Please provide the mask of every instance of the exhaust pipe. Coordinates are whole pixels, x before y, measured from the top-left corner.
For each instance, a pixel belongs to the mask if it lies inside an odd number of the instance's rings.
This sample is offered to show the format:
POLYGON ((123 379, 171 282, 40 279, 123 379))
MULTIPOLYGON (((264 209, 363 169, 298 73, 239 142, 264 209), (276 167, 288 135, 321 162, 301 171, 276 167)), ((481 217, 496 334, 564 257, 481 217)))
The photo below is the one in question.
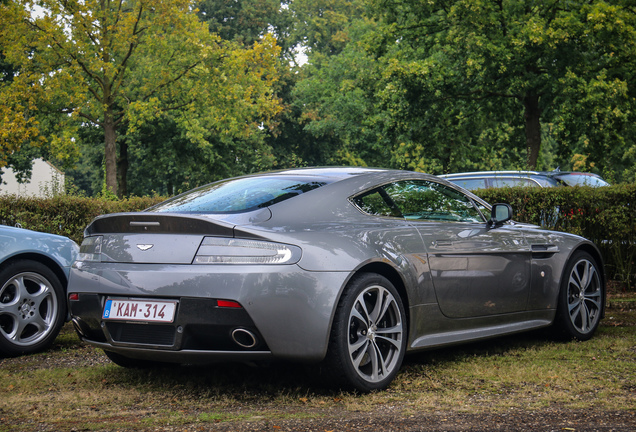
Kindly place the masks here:
POLYGON ((76 331, 80 336, 85 337, 87 336, 86 333, 83 328, 85 324, 78 318, 72 318, 71 321, 73 325, 73 326, 76 331))
POLYGON ((233 341, 238 345, 244 348, 252 348, 256 346, 258 342, 255 334, 247 329, 238 328, 233 330, 231 334, 233 341))

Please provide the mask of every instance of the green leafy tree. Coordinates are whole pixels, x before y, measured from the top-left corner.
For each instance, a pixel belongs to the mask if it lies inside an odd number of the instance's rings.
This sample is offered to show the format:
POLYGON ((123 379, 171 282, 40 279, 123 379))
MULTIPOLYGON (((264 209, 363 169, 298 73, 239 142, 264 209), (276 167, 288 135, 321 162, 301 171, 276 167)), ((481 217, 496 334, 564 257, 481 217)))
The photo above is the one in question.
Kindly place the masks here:
POLYGON ((143 125, 155 118, 169 113, 189 140, 201 147, 212 147, 211 135, 237 136, 254 134, 259 125, 279 110, 278 104, 271 94, 271 85, 277 79, 272 59, 276 57, 278 49, 271 38, 266 38, 249 49, 223 43, 199 21, 189 0, 133 1, 90 0, 86 1, 12 1, 1 9, 2 22, 6 24, 0 39, 10 62, 20 67, 21 86, 13 94, 32 94, 38 111, 67 113, 58 128, 59 132, 48 137, 51 145, 59 149, 75 146, 74 138, 78 136, 78 130, 86 124, 96 125, 103 131, 105 180, 106 189, 121 196, 126 194, 128 140, 118 138, 118 133, 133 134, 143 125), (38 14, 31 13, 37 4, 40 8, 38 14), (117 188, 118 164, 121 187, 117 188))
MULTIPOLYGON (((397 114, 391 122, 403 131, 416 125, 437 135, 445 123, 453 123, 444 132, 443 143, 448 149, 468 141, 472 150, 489 141, 482 134, 495 136, 497 141, 515 148, 514 153, 526 153, 526 166, 535 167, 539 159, 542 137, 542 124, 553 124, 552 130, 560 134, 562 147, 565 140, 605 139, 614 138, 609 143, 589 142, 589 147, 620 145, 620 137, 605 133, 600 137, 590 123, 581 134, 581 122, 567 119, 594 118, 599 115, 608 116, 596 124, 614 128, 618 122, 623 129, 628 127, 626 112, 633 103, 629 90, 634 68, 635 12, 627 1, 567 1, 539 2, 527 0, 468 0, 446 1, 379 0, 374 2, 376 16, 384 22, 370 48, 385 65, 384 79, 387 85, 380 95, 387 108, 397 105, 397 114), (599 100, 600 88, 612 93, 611 101, 599 100), (613 114, 614 109, 622 110, 619 115, 613 114)), ((428 157, 428 147, 413 139, 405 153, 414 153, 421 157, 428 157)), ((507 149, 494 145, 492 149, 503 155, 507 149)), ((455 158, 468 154, 471 150, 457 152, 455 158)), ((438 168, 445 169, 442 162, 438 168)))
MULTIPOLYGON (((432 82, 429 75, 417 70, 417 64, 403 62, 397 57, 402 46, 387 51, 383 41, 384 30, 377 21, 365 16, 360 3, 340 3, 349 12, 332 15, 348 17, 339 26, 327 25, 320 27, 325 33, 320 39, 331 40, 328 29, 336 29, 337 40, 347 42, 337 49, 331 44, 313 44, 308 51, 308 63, 303 69, 293 94, 294 107, 301 112, 301 122, 310 139, 305 140, 305 146, 299 153, 306 162, 317 163, 367 165, 414 169, 431 172, 440 172, 466 165, 467 158, 482 162, 471 168, 482 169, 498 168, 520 157, 518 151, 508 145, 510 137, 522 125, 505 122, 506 128, 484 108, 474 111, 466 101, 453 101, 449 98, 442 98, 428 105, 417 103, 426 91, 435 91, 436 82, 432 82), (474 136, 474 130, 481 130, 480 134, 474 136)), ((491 107, 502 105, 491 102, 491 107)))
POLYGON ((303 2, 295 1, 259 0, 204 0, 198 3, 199 17, 208 24, 211 30, 226 40, 236 41, 248 46, 265 33, 272 33, 281 49, 277 69, 280 78, 272 90, 280 102, 282 109, 279 115, 269 125, 266 133, 262 135, 263 142, 256 142, 252 139, 242 142, 243 147, 261 147, 260 154, 268 153, 262 149, 263 145, 269 148, 269 162, 263 161, 256 165, 252 165, 252 170, 258 166, 262 169, 277 167, 292 167, 315 163, 313 158, 306 158, 309 148, 315 148, 316 142, 311 134, 304 130, 301 118, 302 112, 294 103, 293 88, 301 78, 298 49, 305 39, 299 32, 300 24, 295 12, 297 6, 303 2))
POLYGON ((22 86, 19 71, 15 66, 8 62, 3 52, 0 50, 0 117, 3 121, 3 126, 0 132, 0 182, 3 172, 2 167, 11 167, 19 183, 30 181, 31 176, 33 158, 44 157, 49 160, 56 159, 56 155, 51 153, 44 138, 40 133, 41 125, 32 115, 36 109, 33 99, 28 96, 24 97, 24 91, 29 90, 22 86), (17 76, 17 81, 13 83, 17 76))
MULTIPOLYGON (((335 164, 340 165, 362 165, 373 162, 364 159, 373 152, 368 152, 368 146, 374 146, 375 141, 367 141, 372 130, 362 124, 370 115, 371 104, 370 93, 372 89, 365 86, 367 77, 374 68, 373 59, 360 50, 360 37, 370 24, 364 18, 364 2, 355 0, 351 1, 322 0, 318 1, 296 0, 290 4, 293 22, 290 28, 290 40, 307 56, 307 62, 298 71, 295 82, 289 93, 290 111, 294 115, 295 127, 287 130, 287 154, 292 154, 296 159, 296 163, 311 165, 335 164)), ((380 154, 375 153, 378 159, 382 159, 380 154)))
MULTIPOLYGON (((33 147, 29 143, 40 145, 43 140, 39 134, 37 121, 33 118, 32 114, 35 110, 33 99, 29 96, 28 89, 23 85, 21 77, 16 80, 17 69, 6 60, 4 53, 0 52, 0 117, 1 121, 0 136, 0 168, 10 165, 18 172, 30 173, 30 164, 19 163, 15 166, 16 153, 22 148, 28 148, 31 155, 33 147)), ((7 29, 0 30, 0 35, 7 29)))
POLYGON ((362 48, 361 39, 373 24, 363 19, 356 19, 342 29, 351 42, 346 44, 340 52, 330 55, 314 49, 309 52, 309 63, 304 66, 302 74, 294 89, 293 96, 294 107, 301 113, 300 120, 309 139, 295 151, 301 158, 311 164, 362 165, 385 165, 391 156, 376 122, 378 114, 374 101, 375 84, 379 73, 376 61, 362 48))
POLYGON ((243 43, 244 45, 249 46, 258 41, 267 33, 275 34, 280 44, 282 37, 282 26, 285 14, 281 7, 281 0, 202 0, 197 3, 198 15, 201 20, 207 23, 211 32, 217 34, 224 40, 231 40, 243 43))
POLYGON ((290 37, 294 42, 310 52, 326 55, 333 55, 339 53, 350 42, 347 29, 350 23, 363 14, 363 2, 359 0, 294 0, 289 6, 293 16, 293 21, 289 31, 290 37))

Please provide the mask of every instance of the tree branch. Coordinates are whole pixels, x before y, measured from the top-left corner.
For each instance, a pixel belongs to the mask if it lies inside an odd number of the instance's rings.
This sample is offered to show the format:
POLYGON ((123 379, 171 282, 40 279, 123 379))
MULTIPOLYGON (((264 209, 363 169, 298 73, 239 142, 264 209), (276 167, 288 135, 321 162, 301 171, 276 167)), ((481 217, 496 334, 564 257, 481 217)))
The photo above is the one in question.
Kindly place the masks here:
POLYGON ((140 4, 139 9, 135 23, 133 29, 132 35, 133 37, 129 45, 128 51, 122 60, 115 76, 113 79, 113 93, 116 93, 121 85, 126 68, 128 62, 136 46, 136 42, 135 40, 137 35, 143 32, 146 28, 138 29, 141 18, 143 11, 143 4, 140 4))
POLYGON ((201 61, 199 61, 186 68, 179 74, 175 77, 160 84, 156 87, 143 98, 144 101, 146 101, 163 88, 180 80, 189 72, 201 63, 201 61))
MULTIPOLYGON (((87 75, 92 79, 93 79, 103 88, 104 83, 100 78, 89 70, 85 63, 81 61, 78 57, 71 52, 65 49, 63 45, 56 39, 54 35, 48 33, 34 21, 26 19, 26 23, 34 28, 38 31, 43 33, 49 36, 53 43, 53 45, 57 46, 62 53, 64 53, 78 64, 87 75)), ((61 60, 70 66, 73 64, 63 56, 56 52, 56 53, 61 60)), ((99 101, 100 99, 97 94, 93 93, 99 101)))
POLYGON ((78 116, 87 120, 101 127, 102 126, 102 122, 95 118, 84 113, 80 111, 78 114, 78 116))

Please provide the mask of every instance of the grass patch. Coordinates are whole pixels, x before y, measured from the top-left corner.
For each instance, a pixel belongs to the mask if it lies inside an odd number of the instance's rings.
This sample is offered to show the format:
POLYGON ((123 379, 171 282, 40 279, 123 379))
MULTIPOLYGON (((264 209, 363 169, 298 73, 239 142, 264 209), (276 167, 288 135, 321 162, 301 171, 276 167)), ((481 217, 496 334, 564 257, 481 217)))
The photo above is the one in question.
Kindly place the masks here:
POLYGON ((410 355, 395 381, 387 391, 362 395, 337 391, 324 385, 315 367, 284 364, 263 368, 255 368, 237 364, 146 370, 131 370, 118 367, 109 362, 102 352, 80 342, 67 325, 52 349, 45 353, 17 358, 0 359, 0 431, 28 431, 36 429, 73 430, 137 430, 234 422, 270 421, 342 417, 356 413, 386 413, 401 416, 425 412, 456 412, 465 413, 504 412, 511 409, 543 410, 556 407, 575 410, 604 410, 632 412, 636 386, 636 315, 630 310, 615 308, 608 310, 596 336, 588 342, 553 342, 542 331, 410 355))

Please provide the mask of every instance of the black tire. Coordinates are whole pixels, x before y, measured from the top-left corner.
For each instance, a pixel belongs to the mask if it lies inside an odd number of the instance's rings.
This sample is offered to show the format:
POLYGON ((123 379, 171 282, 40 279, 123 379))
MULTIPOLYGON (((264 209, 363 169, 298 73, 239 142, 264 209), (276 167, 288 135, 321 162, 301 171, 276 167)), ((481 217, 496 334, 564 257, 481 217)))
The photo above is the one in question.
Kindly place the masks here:
POLYGON ((327 357, 327 364, 331 373, 343 388, 351 388, 364 392, 384 389, 389 386, 399 370, 406 350, 407 331, 406 316, 401 297, 389 280, 379 274, 365 273, 354 278, 347 287, 338 305, 333 323, 327 357))
POLYGON ((65 295, 65 288, 56 275, 50 268, 39 262, 25 259, 12 262, 5 266, 0 272, 0 352, 9 356, 14 356, 38 352, 49 348, 57 336, 66 318, 67 310, 65 295))
POLYGON ((105 355, 114 363, 119 366, 126 368, 137 369, 150 369, 161 368, 169 366, 171 364, 167 363, 140 359, 128 357, 115 352, 104 350, 105 355))
POLYGON ((560 289, 556 316, 554 325, 558 335, 566 339, 576 339, 582 341, 590 339, 597 329, 604 311, 605 291, 603 278, 599 271, 599 267, 595 259, 588 253, 579 251, 572 256, 566 267, 560 289))

